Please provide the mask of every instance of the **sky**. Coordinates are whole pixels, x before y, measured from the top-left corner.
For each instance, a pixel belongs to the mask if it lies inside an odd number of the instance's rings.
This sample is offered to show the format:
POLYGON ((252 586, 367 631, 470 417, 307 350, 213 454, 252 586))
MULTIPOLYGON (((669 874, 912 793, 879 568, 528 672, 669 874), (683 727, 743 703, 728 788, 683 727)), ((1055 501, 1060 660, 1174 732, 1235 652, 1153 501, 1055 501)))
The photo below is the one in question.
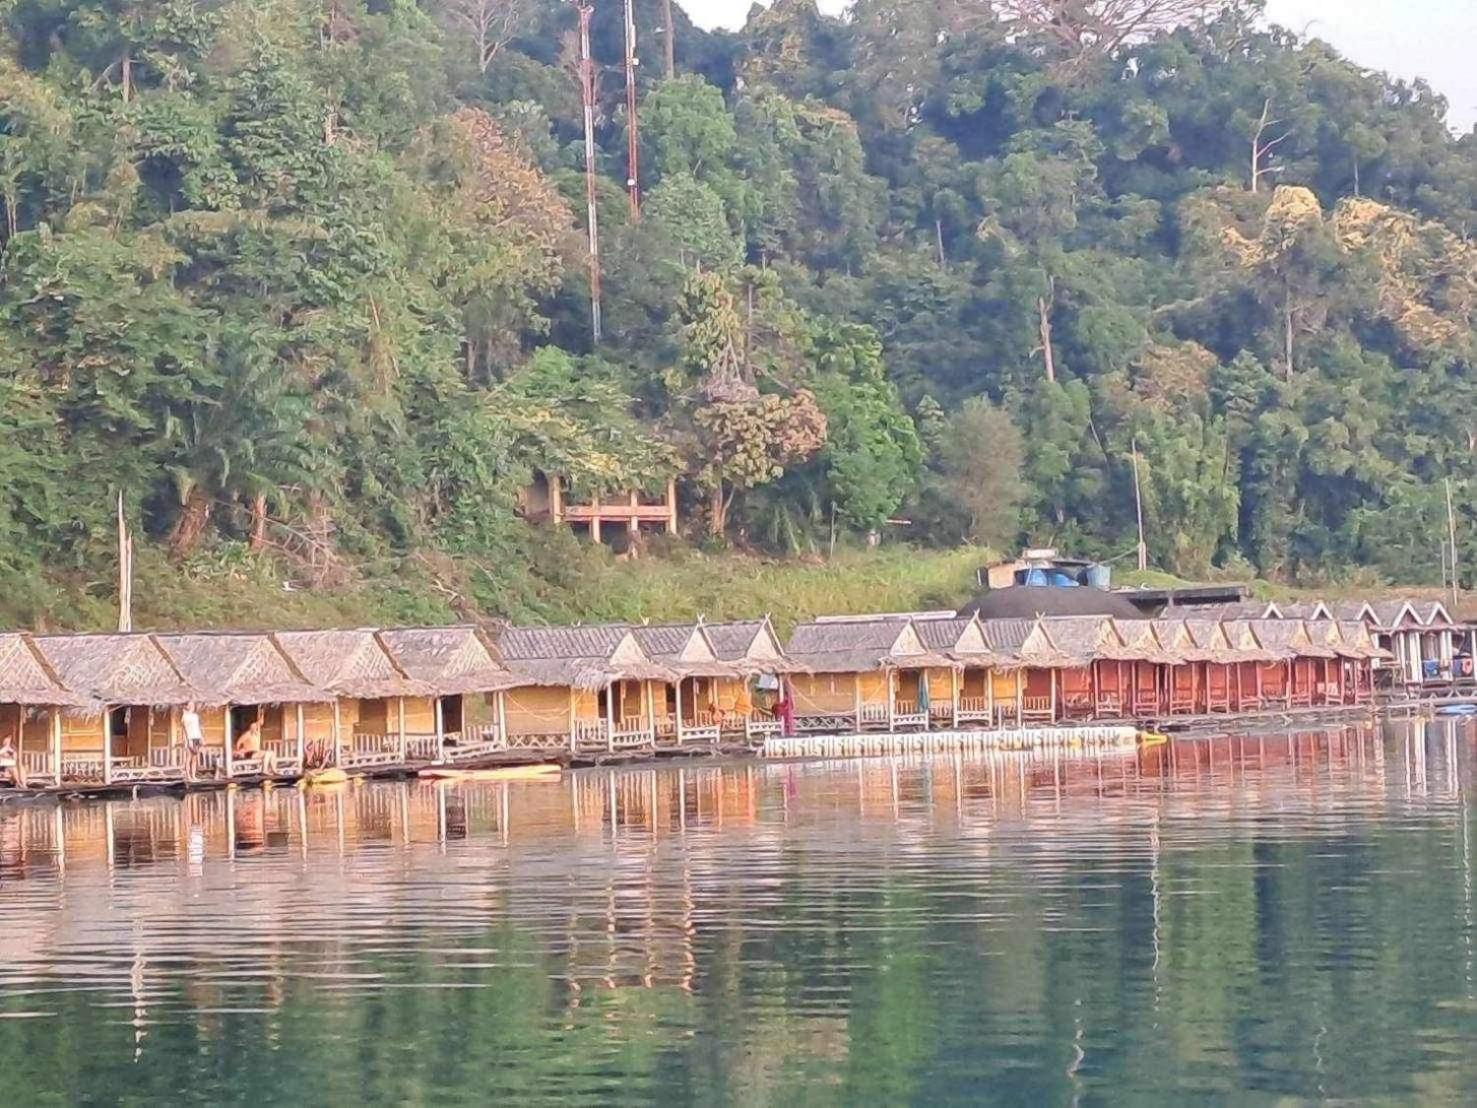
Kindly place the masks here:
MULTIPOLYGON (((1313 37, 1324 38, 1359 65, 1408 79, 1421 76, 1449 100, 1449 121, 1456 130, 1467 131, 1477 124, 1477 61, 1472 46, 1477 37, 1477 0, 1267 0, 1270 20, 1313 37)), ((736 28, 742 24, 753 0, 681 0, 683 6, 698 26, 736 28)), ((845 0, 819 0, 822 11, 839 12, 845 5, 845 0)))

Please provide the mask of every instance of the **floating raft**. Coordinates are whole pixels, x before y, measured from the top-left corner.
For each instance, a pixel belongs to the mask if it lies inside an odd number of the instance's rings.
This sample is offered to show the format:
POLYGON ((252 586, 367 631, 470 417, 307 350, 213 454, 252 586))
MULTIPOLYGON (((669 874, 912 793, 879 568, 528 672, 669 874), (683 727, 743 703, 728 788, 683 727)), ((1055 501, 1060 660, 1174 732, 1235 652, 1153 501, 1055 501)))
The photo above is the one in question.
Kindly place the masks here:
POLYGON ((792 757, 880 755, 908 752, 952 749, 1025 750, 1046 748, 1103 749, 1132 749, 1138 745, 1139 730, 1132 726, 1067 726, 989 730, 971 729, 910 733, 882 733, 827 736, 811 735, 766 738, 762 748, 763 756, 779 758, 792 757))

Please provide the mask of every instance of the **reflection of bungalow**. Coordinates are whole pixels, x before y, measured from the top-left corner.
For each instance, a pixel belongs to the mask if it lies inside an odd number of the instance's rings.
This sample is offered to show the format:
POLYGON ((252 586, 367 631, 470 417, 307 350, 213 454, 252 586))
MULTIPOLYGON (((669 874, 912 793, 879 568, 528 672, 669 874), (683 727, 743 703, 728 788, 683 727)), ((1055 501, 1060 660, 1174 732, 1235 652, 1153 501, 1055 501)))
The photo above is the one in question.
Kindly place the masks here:
POLYGON ((377 633, 368 629, 282 632, 275 637, 290 660, 317 688, 335 697, 332 707, 333 762, 346 768, 389 765, 406 760, 409 733, 423 734, 431 730, 431 688, 410 678, 390 657, 377 633))
POLYGON ((0 634, 0 733, 11 738, 27 782, 34 784, 56 784, 62 760, 63 720, 65 707, 80 707, 85 703, 63 688, 27 635, 16 633, 0 634))
POLYGON ((801 624, 795 630, 785 650, 790 660, 803 669, 790 678, 798 730, 826 732, 851 725, 859 730, 928 727, 932 688, 927 678, 928 670, 952 668, 952 658, 927 650, 911 618, 904 616, 838 617, 801 624))
POLYGON ((214 632, 158 635, 156 640, 188 684, 202 692, 197 709, 205 742, 200 765, 207 770, 220 766, 228 776, 261 773, 264 761, 260 755, 236 758, 233 749, 236 738, 255 721, 262 724, 262 746, 277 772, 290 774, 302 771, 308 742, 326 742, 332 738, 332 697, 315 687, 291 662, 270 635, 214 632))
POLYGON ((82 634, 34 636, 32 642, 62 686, 92 706, 63 713, 61 743, 61 775, 64 782, 100 783, 147 778, 176 779, 183 777, 183 761, 177 740, 179 711, 184 704, 203 698, 201 691, 189 685, 153 637, 146 634, 82 634))
POLYGON ((428 696, 407 699, 407 753, 414 760, 463 762, 503 748, 502 714, 506 709, 500 692, 512 686, 513 676, 496 658, 492 649, 474 627, 466 626, 432 628, 406 628, 383 631, 378 637, 391 658, 405 674, 428 690, 428 696))
POLYGON ((630 627, 623 625, 506 628, 497 638, 496 646, 515 683, 504 694, 508 746, 540 749, 609 750, 654 745, 655 734, 651 684, 674 681, 677 675, 653 661, 640 645, 630 627))

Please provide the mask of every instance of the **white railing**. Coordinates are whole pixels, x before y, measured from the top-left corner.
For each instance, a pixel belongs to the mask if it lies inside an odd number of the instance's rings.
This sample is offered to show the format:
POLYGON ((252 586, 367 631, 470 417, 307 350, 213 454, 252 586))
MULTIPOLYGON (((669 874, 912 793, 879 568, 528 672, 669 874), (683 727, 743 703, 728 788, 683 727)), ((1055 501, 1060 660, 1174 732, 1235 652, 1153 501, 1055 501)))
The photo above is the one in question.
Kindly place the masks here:
POLYGON ((850 732, 855 730, 855 714, 850 712, 819 714, 815 713, 795 716, 795 729, 797 733, 810 734, 834 733, 843 731, 850 732))
POLYGON ((339 765, 345 768, 357 768, 393 765, 402 761, 398 738, 392 735, 367 733, 355 733, 348 747, 340 752, 339 765))
POLYGON ((1025 719, 1040 720, 1049 720, 1054 716, 1052 698, 1048 696, 1023 696, 1022 701, 1022 714, 1025 719))
POLYGON ((299 754, 298 743, 295 738, 267 740, 263 744, 263 749, 271 755, 273 772, 278 775, 293 775, 302 772, 302 759, 299 754))
POLYGON ((30 751, 20 753, 20 766, 27 781, 42 779, 53 780, 55 772, 50 752, 42 751, 30 751))
POLYGON ((98 751, 64 751, 62 755, 62 780, 80 783, 102 782, 104 778, 104 760, 102 752, 98 751))
POLYGON ((507 749, 508 745, 503 739, 496 724, 474 724, 460 732, 446 734, 444 747, 445 757, 448 762, 462 762, 507 749))
MULTIPOLYGON (((503 746, 504 749, 515 750, 555 751, 565 752, 570 750, 571 744, 569 730, 532 733, 509 733, 503 746)), ((599 741, 603 746, 603 737, 599 741)))
POLYGON ((627 716, 618 721, 611 737, 611 747, 617 749, 628 749, 652 745, 654 738, 652 728, 642 716, 627 716))
POLYGON ((989 698, 982 696, 967 696, 959 698, 958 707, 958 718, 962 721, 968 720, 972 721, 989 720, 991 716, 991 710, 989 698))
POLYGON ((607 749, 608 745, 608 730, 604 720, 577 720, 574 725, 574 744, 576 750, 607 749))

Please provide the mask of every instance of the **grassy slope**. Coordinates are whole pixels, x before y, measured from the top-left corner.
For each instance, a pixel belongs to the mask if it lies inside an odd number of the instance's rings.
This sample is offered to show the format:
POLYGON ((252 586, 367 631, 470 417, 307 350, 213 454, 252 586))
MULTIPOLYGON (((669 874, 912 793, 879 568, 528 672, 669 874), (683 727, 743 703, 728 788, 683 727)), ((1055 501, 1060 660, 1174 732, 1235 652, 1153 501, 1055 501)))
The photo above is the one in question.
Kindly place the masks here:
MULTIPOLYGON (((784 633, 798 620, 817 614, 955 607, 973 594, 974 570, 992 557, 985 550, 917 551, 903 546, 838 551, 833 559, 770 560, 738 553, 708 554, 681 546, 634 561, 620 561, 587 545, 557 541, 525 565, 493 568, 498 584, 465 563, 404 561, 375 575, 361 573, 354 584, 334 589, 284 587, 285 572, 274 562, 243 557, 202 559, 180 569, 154 549, 140 549, 136 558, 135 625, 140 628, 308 627, 434 623, 494 615, 526 622, 713 619, 771 615, 784 633)), ((32 584, 26 603, 0 594, 0 626, 36 626, 46 629, 110 629, 116 622, 113 580, 71 578, 32 584)))

